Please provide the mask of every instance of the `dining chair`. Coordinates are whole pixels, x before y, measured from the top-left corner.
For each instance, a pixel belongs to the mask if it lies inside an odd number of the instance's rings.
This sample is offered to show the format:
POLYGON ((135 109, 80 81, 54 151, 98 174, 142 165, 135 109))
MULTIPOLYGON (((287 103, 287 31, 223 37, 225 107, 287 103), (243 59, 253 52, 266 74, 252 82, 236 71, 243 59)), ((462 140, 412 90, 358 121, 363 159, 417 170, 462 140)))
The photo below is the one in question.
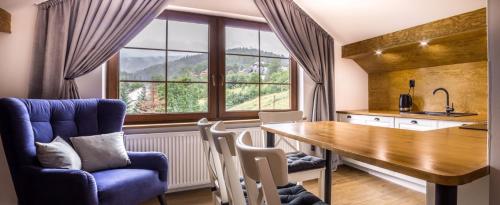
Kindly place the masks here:
POLYGON ((208 172, 209 172, 213 204, 218 205, 228 204, 228 195, 224 179, 223 171, 221 165, 221 160, 219 155, 216 150, 213 138, 209 130, 213 123, 209 122, 206 118, 202 118, 197 122, 197 126, 202 140, 203 148, 206 159, 208 172))
MULTIPOLYGON (((319 190, 321 199, 324 199, 324 182, 326 161, 324 159, 306 154, 301 151, 301 143, 297 141, 292 143, 284 137, 276 136, 280 138, 275 142, 275 146, 279 146, 280 143, 284 143, 293 149, 293 152, 286 153, 286 156, 288 164, 288 177, 290 181, 302 183, 304 181, 318 179, 319 190)), ((299 122, 303 121, 303 111, 287 111, 285 112, 259 112, 259 118, 262 125, 268 124, 291 123, 299 122)), ((265 139, 266 136, 263 131, 262 135, 265 139)))
MULTIPOLYGON (((242 186, 238 169, 238 163, 236 163, 236 153, 235 142, 237 135, 235 132, 228 131, 226 130, 223 122, 219 121, 210 127, 210 135, 207 135, 208 137, 213 139, 215 150, 218 156, 220 156, 220 163, 222 170, 223 177, 228 195, 229 204, 234 205, 242 205, 246 204, 246 202, 242 186)), ((252 189, 257 189, 257 187, 251 187, 245 186, 246 190, 251 190, 250 193, 257 193, 252 189)), ((248 197, 254 199, 258 197, 248 197)))
MULTIPOLYGON (((261 183, 262 189, 256 190, 263 193, 263 200, 269 205, 280 205, 284 204, 291 205, 323 205, 327 204, 313 194, 307 191, 301 185, 289 186, 286 185, 289 184, 288 164, 286 156, 283 150, 279 148, 268 148, 254 147, 252 144, 251 136, 248 131, 244 131, 237 139, 236 146, 241 165, 243 170, 245 182, 248 184, 256 184, 257 181, 261 183), (278 186, 286 186, 288 187, 279 189, 278 186)), ((261 205, 259 204, 255 204, 251 203, 251 205, 261 205)))

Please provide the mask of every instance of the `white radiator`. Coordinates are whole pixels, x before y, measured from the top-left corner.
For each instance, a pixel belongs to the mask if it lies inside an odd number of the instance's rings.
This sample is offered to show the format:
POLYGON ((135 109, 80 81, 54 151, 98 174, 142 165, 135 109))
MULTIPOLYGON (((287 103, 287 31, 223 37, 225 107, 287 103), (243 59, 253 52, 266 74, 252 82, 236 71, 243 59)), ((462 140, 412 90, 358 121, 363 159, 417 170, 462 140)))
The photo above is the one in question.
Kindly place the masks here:
MULTIPOLYGON (((136 134, 126 135, 125 140, 127 150, 132 151, 155 151, 164 153, 168 156, 169 162, 168 183, 169 181, 169 192, 179 191, 204 187, 209 184, 209 175, 206 166, 206 158, 203 156, 204 154, 200 135, 198 131, 188 131, 186 132, 171 132, 147 134, 136 134)), ((254 146, 258 146, 263 147, 265 143, 261 135, 261 131, 259 127, 252 127, 254 128, 236 129, 231 130, 239 133, 244 130, 249 130, 252 136, 254 146)), ((283 148, 287 153, 293 150, 285 143, 280 143, 279 147, 283 148)))

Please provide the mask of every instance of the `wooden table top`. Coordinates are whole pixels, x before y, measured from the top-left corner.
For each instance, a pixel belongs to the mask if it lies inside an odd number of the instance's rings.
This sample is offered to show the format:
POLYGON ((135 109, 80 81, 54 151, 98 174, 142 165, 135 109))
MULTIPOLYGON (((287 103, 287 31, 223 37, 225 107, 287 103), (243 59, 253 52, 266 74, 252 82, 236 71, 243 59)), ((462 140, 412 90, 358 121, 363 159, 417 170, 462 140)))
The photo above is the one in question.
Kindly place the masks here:
POLYGON ((435 116, 422 114, 402 113, 400 111, 388 110, 351 110, 349 111, 337 111, 337 113, 346 114, 365 115, 384 116, 388 117, 409 118, 419 119, 438 120, 450 121, 467 122, 474 122, 481 123, 487 121, 487 115, 482 114, 469 116, 454 117, 446 116, 435 116))
POLYGON ((487 131, 468 130, 457 128, 450 128, 427 131, 415 131, 391 128, 386 128, 330 121, 323 122, 307 122, 263 125, 262 129, 266 131, 314 145, 337 152, 338 154, 376 166, 388 169, 433 183, 445 185, 460 185, 468 183, 487 175, 490 171, 487 162, 487 131))

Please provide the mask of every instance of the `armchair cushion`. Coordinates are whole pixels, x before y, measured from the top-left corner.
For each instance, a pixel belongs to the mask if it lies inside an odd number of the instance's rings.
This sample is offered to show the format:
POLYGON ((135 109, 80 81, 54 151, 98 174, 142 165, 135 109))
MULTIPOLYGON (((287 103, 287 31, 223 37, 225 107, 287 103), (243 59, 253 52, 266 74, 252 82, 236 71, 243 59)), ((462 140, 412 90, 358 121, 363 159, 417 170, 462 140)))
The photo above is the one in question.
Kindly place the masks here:
POLYGON ((82 169, 81 159, 72 147, 65 140, 60 137, 56 137, 53 141, 49 143, 45 143, 35 142, 36 146, 37 157, 39 161, 43 167, 52 168, 77 169, 82 169))
POLYGON ((117 168, 124 167, 130 164, 130 160, 127 154, 123 138, 123 132, 117 132, 113 133, 89 136, 74 137, 70 138, 71 141, 82 161, 82 165, 84 170, 89 171, 94 171, 113 168, 117 168))
POLYGON ((99 200, 100 204, 111 204, 115 205, 128 204, 138 204, 151 198, 150 193, 164 193, 166 190, 163 184, 167 182, 160 181, 157 171, 142 169, 112 169, 110 170, 104 170, 91 173, 96 181, 99 200))

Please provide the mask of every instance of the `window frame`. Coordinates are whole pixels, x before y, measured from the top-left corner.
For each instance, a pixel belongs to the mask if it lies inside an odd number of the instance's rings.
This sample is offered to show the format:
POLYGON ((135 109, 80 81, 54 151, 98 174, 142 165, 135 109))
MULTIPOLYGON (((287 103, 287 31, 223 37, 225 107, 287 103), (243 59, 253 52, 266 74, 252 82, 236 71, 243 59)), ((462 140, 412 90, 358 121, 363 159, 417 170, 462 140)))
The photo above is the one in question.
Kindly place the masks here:
MULTIPOLYGON (((209 44, 208 53, 209 65, 208 88, 208 112, 204 113, 162 113, 126 114, 125 121, 126 124, 141 124, 164 123, 189 122, 195 121, 201 118, 207 118, 210 120, 227 120, 250 119, 258 118, 258 111, 225 111, 225 104, 225 26, 229 25, 242 28, 257 29, 264 31, 271 31, 268 25, 264 23, 214 16, 176 11, 165 10, 156 18, 164 20, 177 20, 186 22, 201 23, 207 23, 209 28, 208 35, 209 44)), ((106 72, 106 98, 111 99, 119 99, 119 87, 120 81, 119 72, 120 54, 119 52, 108 60, 106 72)), ((298 81, 296 61, 290 56, 290 109, 269 110, 265 110, 266 112, 279 111, 289 111, 298 109, 297 92, 298 81)), ((168 52, 168 45, 166 49, 168 52)))

